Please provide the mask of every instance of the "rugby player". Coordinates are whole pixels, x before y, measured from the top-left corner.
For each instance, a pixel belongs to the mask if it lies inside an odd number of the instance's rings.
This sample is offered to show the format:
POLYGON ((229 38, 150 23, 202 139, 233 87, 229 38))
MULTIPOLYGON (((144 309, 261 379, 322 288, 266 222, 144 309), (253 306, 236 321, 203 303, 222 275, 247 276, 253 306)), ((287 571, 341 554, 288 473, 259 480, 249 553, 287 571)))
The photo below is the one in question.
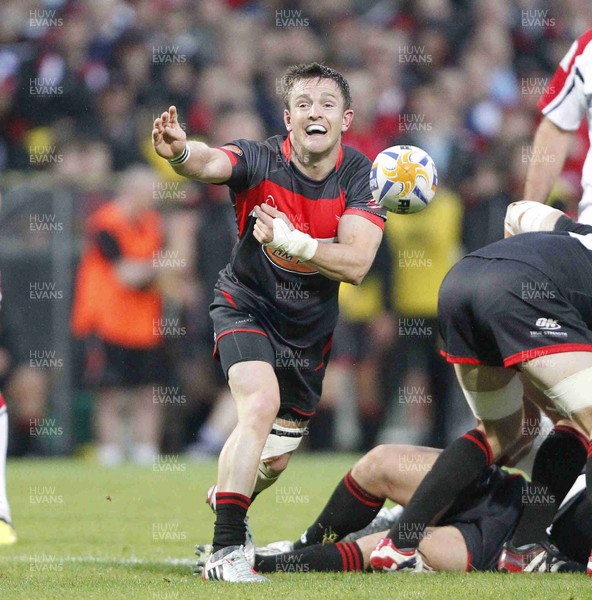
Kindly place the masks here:
MULTIPOLYGON (((422 570, 422 559, 418 546, 425 528, 492 464, 504 455, 520 434, 523 388, 518 372, 543 392, 558 413, 576 423, 585 434, 584 442, 588 445, 585 462, 588 496, 592 495, 592 461, 589 441, 592 430, 592 333, 592 227, 581 225, 560 214, 552 232, 516 235, 489 245, 463 258, 448 274, 441 287, 439 299, 439 321, 447 360, 453 364, 464 395, 480 424, 444 450, 402 513, 399 523, 379 543, 370 558, 373 568, 386 571, 422 570), (545 291, 533 297, 529 290, 545 291), (411 539, 407 536, 410 531, 419 532, 411 539)), ((566 481, 575 479, 582 465, 577 463, 582 452, 574 447, 568 454, 575 459, 562 462, 564 469, 545 472, 550 489, 562 494, 566 481)), ((546 226, 550 215, 538 216, 530 208, 509 219, 509 228, 534 221, 531 230, 546 226)))
MULTIPOLYGON (((588 123, 588 138, 592 141, 592 114, 589 102, 589 84, 592 79, 592 30, 588 30, 575 40, 561 61, 538 103, 543 117, 537 128, 532 146, 533 154, 528 167, 523 198, 529 201, 545 202, 566 161, 572 140, 576 136, 584 116, 588 123)), ((581 181, 583 192, 578 208, 578 222, 592 225, 592 149, 589 148, 582 168, 581 181)))
MULTIPOLYGON (((374 448, 358 461, 340 482, 317 519, 296 542, 277 542, 256 550, 255 566, 259 572, 359 571, 370 569, 370 553, 392 525, 426 473, 430 470, 440 451, 432 448, 392 445, 384 445, 374 448), (380 508, 387 498, 399 504, 391 509, 380 508)), ((510 538, 522 511, 526 482, 523 476, 492 465, 465 492, 433 527, 428 528, 419 545, 425 571, 472 571, 495 570, 504 541, 510 538)), ((547 552, 529 565, 529 570, 535 572, 584 572, 589 547, 592 542, 592 505, 586 495, 584 477, 580 476, 556 517, 552 529, 551 542, 545 545, 547 552)), ((203 567, 209 548, 205 546, 198 546, 198 570, 203 567)))
POLYGON ((158 155, 168 160, 177 173, 203 182, 228 185, 236 214, 239 238, 227 267, 220 274, 210 312, 214 325, 216 350, 237 407, 238 423, 220 454, 215 502, 216 514, 212 555, 204 569, 202 578, 244 582, 266 581, 251 568, 244 554, 246 515, 252 496, 272 484, 286 467, 291 453, 296 449, 319 400, 338 312, 337 299, 339 281, 360 284, 370 267, 383 234, 385 212, 372 202, 369 186, 370 162, 364 155, 341 144, 341 134, 349 129, 353 118, 349 85, 342 75, 330 68, 315 63, 290 67, 283 80, 284 122, 289 135, 272 137, 263 142, 236 140, 217 149, 186 138, 173 105, 154 121, 153 144, 158 155))

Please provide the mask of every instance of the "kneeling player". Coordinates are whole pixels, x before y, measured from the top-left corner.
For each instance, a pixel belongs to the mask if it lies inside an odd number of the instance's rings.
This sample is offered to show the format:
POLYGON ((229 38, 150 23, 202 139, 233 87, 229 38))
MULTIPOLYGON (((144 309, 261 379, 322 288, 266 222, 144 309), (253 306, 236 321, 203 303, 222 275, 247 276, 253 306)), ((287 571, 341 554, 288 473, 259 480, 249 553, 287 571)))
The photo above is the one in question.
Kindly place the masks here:
MULTIPOLYGON (((377 542, 396 521, 402 506, 381 509, 386 498, 402 505, 406 504, 441 452, 435 449, 409 446, 383 445, 372 450, 359 460, 340 482, 319 516, 296 543, 280 542, 257 550, 255 566, 260 572, 366 571, 370 566, 370 555, 377 542)), ((511 536, 519 519, 526 482, 522 476, 492 465, 437 522, 436 526, 427 528, 419 544, 424 571, 479 571, 495 569, 504 542, 511 536)), ((592 523, 592 505, 587 498, 583 476, 570 494, 570 498, 561 509, 552 530, 552 540, 556 542, 559 550, 548 544, 545 556, 531 566, 532 571, 584 571, 588 547, 592 542, 592 529, 584 525, 592 523)), ((419 532, 410 531, 407 536, 414 537, 419 532)))
MULTIPOLYGON (((494 243, 462 259, 448 274, 440 289, 439 316, 446 357, 454 366, 460 384, 473 413, 483 423, 451 444, 441 455, 402 514, 399 524, 377 545, 370 562, 377 569, 391 571, 421 569, 422 556, 417 551, 419 540, 405 540, 405 531, 424 529, 514 443, 520 433, 523 387, 517 372, 521 371, 553 404, 556 410, 579 425, 589 439, 592 432, 592 397, 589 392, 592 381, 592 277, 592 231, 562 216, 555 226, 565 231, 519 235, 494 243)), ((580 470, 569 460, 570 474, 546 471, 550 487, 563 488, 567 477, 580 470)), ((586 466, 588 495, 592 495, 592 460, 589 450, 586 466)), ((517 220, 518 225, 534 216, 530 211, 517 220)), ((534 219, 536 228, 548 225, 534 219)))

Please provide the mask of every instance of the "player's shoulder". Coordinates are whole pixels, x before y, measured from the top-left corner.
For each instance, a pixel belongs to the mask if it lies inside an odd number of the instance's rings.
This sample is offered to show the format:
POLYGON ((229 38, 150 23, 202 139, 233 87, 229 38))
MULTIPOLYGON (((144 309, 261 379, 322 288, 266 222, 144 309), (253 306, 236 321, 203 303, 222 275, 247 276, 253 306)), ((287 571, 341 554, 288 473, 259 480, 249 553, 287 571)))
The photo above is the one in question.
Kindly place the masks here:
POLYGON ((372 164, 368 157, 361 152, 350 146, 342 145, 342 156, 341 160, 338 164, 336 169, 341 187, 347 187, 351 185, 356 186, 361 180, 368 181, 369 187, 369 176, 372 164))
POLYGON ((588 69, 592 67, 592 28, 577 38, 573 43, 567 53, 562 60, 560 64, 561 68, 567 72, 574 67, 584 67, 584 70, 580 69, 580 76, 585 77, 588 73, 588 69))
POLYGON ((358 150, 348 145, 342 144, 343 154, 342 166, 352 168, 371 168, 372 162, 367 156, 358 150))
POLYGON ((239 156, 241 156, 255 152, 280 152, 283 140, 282 136, 276 135, 262 141, 242 138, 233 140, 223 144, 221 147, 231 151, 239 156))

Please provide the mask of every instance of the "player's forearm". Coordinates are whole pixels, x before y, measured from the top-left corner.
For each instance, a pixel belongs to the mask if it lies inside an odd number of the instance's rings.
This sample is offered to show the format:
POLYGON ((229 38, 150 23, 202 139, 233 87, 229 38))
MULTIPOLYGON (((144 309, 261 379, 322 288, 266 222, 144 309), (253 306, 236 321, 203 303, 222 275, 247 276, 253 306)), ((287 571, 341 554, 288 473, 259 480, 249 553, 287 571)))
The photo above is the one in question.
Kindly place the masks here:
POLYGON ((359 248, 348 244, 332 243, 320 243, 313 257, 309 262, 322 274, 328 278, 356 285, 361 284, 371 265, 375 255, 376 251, 361 253, 359 248))
POLYGON ((177 174, 206 183, 222 183, 227 180, 230 175, 230 161, 228 165, 217 163, 216 165, 216 160, 221 151, 216 148, 211 148, 202 142, 188 141, 186 145, 187 158, 182 154, 168 162, 177 174), (181 158, 182 163, 174 163, 181 158))
POLYGON ((186 144, 190 153, 186 161, 175 165, 174 160, 170 164, 177 174, 190 178, 199 179, 203 174, 209 158, 211 149, 205 143, 196 141, 188 141, 186 144))
POLYGON ((545 117, 541 122, 536 132, 531 152, 529 152, 529 161, 523 197, 524 199, 539 202, 545 202, 556 180, 561 173, 566 157, 572 133, 561 129, 545 117))

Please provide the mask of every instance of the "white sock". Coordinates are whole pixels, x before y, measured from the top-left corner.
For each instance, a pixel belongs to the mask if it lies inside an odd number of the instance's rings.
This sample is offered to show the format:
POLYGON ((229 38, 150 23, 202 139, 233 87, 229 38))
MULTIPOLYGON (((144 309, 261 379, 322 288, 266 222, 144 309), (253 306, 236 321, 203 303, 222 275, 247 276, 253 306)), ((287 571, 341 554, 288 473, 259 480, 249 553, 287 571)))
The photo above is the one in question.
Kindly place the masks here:
POLYGON ((6 406, 0 392, 0 519, 11 521, 10 509, 7 496, 6 487, 6 461, 8 437, 8 416, 6 406))

